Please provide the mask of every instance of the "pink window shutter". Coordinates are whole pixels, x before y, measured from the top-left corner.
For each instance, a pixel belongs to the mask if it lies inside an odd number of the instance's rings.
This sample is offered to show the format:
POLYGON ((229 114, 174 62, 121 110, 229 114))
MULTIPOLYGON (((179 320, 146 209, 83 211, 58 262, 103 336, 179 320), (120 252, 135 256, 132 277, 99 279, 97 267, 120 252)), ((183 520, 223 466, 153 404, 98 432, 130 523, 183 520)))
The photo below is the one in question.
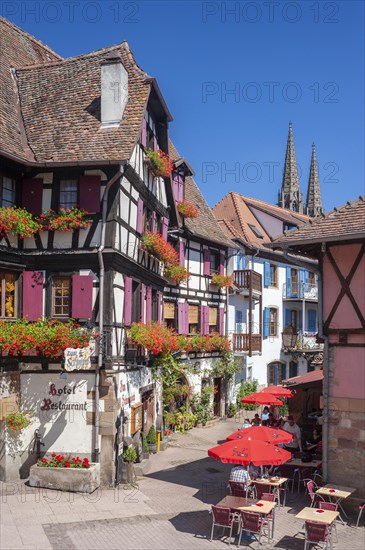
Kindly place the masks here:
POLYGON ((100 212, 101 197, 100 196, 100 183, 101 179, 100 176, 81 176, 79 181, 80 203, 80 208, 84 209, 91 213, 95 213, 100 212))
POLYGON ((146 290, 146 323, 151 322, 152 316, 152 289, 151 287, 147 287, 146 290))
POLYGON ((37 215, 42 213, 43 179, 23 179, 22 184, 22 207, 26 209, 33 214, 37 215))
POLYGON ((179 200, 179 196, 178 191, 179 193, 178 180, 179 176, 175 173, 173 175, 173 196, 175 201, 177 201, 179 200))
POLYGON ((178 333, 181 334, 186 334, 187 332, 187 324, 186 320, 187 320, 186 312, 186 308, 187 304, 180 302, 178 304, 178 333))
POLYGON ((168 229, 169 219, 166 217, 162 217, 161 230, 162 237, 167 241, 168 229))
POLYGON ((224 307, 220 307, 219 310, 219 333, 220 335, 224 335, 225 334, 224 315, 224 307))
POLYGON ((93 306, 92 302, 93 286, 93 276, 88 276, 72 275, 72 317, 80 319, 91 319, 93 306))
POLYGON ((132 279, 129 277, 124 277, 124 325, 129 326, 131 325, 132 317, 132 279))
POLYGON ((150 228, 151 226, 151 232, 155 232, 156 230, 156 213, 157 212, 153 211, 151 217, 150 228))
POLYGON ((210 275, 210 250, 206 249, 204 251, 204 262, 203 271, 203 275, 210 275))
POLYGON ((209 307, 202 304, 201 309, 201 334, 205 335, 209 334, 209 307))
POLYGON ((144 118, 142 122, 141 135, 141 145, 145 147, 146 147, 147 141, 147 122, 145 118, 144 118))
POLYGON ((43 272, 24 271, 23 274, 23 317, 30 321, 35 321, 41 317, 43 313, 43 272))
POLYGON ((143 210, 144 204, 142 199, 140 198, 138 199, 137 208, 137 218, 136 231, 140 234, 142 234, 143 226, 142 228, 143 220, 143 210))
POLYGON ((140 320, 141 322, 145 322, 145 302, 146 290, 146 286, 142 283, 140 287, 140 291, 141 295, 140 296, 140 320))
POLYGON ((163 306, 162 298, 162 294, 163 293, 159 292, 157 294, 157 308, 158 306, 157 313, 157 321, 160 322, 161 322, 163 318, 162 311, 162 304, 163 306))
POLYGON ((179 265, 183 267, 185 266, 185 245, 184 241, 180 240, 179 245, 179 265))
POLYGON ((219 271, 220 275, 224 275, 224 265, 225 257, 224 253, 220 253, 220 258, 219 271))
POLYGON ((183 180, 182 176, 178 176, 178 201, 183 201, 184 197, 183 180))

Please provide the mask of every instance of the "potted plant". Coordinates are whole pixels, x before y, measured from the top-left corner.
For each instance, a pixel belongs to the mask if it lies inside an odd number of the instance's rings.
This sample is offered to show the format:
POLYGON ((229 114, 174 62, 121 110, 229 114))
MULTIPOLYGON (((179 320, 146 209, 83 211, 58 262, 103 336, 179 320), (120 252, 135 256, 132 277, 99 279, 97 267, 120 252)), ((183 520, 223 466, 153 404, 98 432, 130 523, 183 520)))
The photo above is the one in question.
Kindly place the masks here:
POLYGON ((33 218, 32 214, 23 208, 13 207, 0 207, 0 238, 6 236, 10 231, 18 235, 20 239, 32 237, 39 231, 41 226, 38 221, 33 218))
POLYGON ((145 161, 154 174, 156 176, 169 177, 173 169, 173 164, 168 154, 164 152, 160 149, 155 150, 149 148, 145 149, 146 157, 145 161))
POLYGON ((182 266, 176 265, 168 264, 165 269, 165 276, 173 282, 177 284, 185 283, 189 281, 190 277, 190 274, 186 268, 182 266))
POLYGON ((41 230, 46 231, 55 231, 68 232, 75 229, 86 229, 91 223, 87 218, 89 213, 83 209, 74 207, 70 209, 68 207, 67 209, 61 208, 58 213, 50 209, 39 216, 37 220, 41 227, 41 230))
POLYGON ((157 451, 157 436, 155 426, 151 426, 147 436, 147 441, 148 447, 150 452, 155 454, 157 451))
POLYGON ((193 203, 186 201, 182 201, 177 203, 177 209, 181 216, 185 218, 187 218, 194 219, 198 217, 198 207, 193 203))
POLYGON ((230 276, 226 276, 216 273, 214 273, 212 277, 211 283, 216 286, 220 289, 225 287, 229 288, 232 284, 232 277, 230 276))
POLYGON ((142 435, 142 459, 148 459, 149 457, 149 447, 147 442, 147 438, 145 434, 143 432, 142 435))
POLYGON ((29 426, 31 422, 29 418, 28 419, 29 411, 21 412, 11 413, 4 417, 3 420, 8 428, 10 430, 14 432, 20 432, 29 426))
POLYGON ((123 456, 122 471, 122 483, 133 483, 134 479, 134 464, 137 460, 137 453, 136 448, 132 445, 127 448, 123 453, 122 458, 123 456))

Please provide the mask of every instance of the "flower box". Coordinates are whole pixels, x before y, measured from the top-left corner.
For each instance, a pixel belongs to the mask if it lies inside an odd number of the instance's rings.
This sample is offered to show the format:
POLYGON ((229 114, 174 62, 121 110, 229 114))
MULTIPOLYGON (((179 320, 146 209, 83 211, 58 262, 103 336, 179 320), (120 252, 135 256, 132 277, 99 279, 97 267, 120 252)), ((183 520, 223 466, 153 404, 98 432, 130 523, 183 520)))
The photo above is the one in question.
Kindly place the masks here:
POLYGON ((100 485, 100 463, 90 463, 90 468, 69 468, 61 467, 57 468, 43 467, 35 465, 31 466, 30 470, 29 485, 33 487, 39 487, 70 492, 91 493, 95 491, 100 485))

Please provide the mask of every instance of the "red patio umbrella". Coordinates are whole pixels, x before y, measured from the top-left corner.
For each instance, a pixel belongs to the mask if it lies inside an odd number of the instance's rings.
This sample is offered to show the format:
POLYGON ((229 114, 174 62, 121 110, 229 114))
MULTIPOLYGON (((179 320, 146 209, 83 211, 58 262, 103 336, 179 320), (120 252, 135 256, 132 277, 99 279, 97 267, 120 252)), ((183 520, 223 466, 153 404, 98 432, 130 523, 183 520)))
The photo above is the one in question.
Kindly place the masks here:
POLYGON ((255 466, 272 465, 279 465, 284 463, 291 458, 291 453, 274 445, 261 441, 250 439, 245 440, 241 439, 227 442, 208 450, 208 456, 225 463, 249 465, 252 461, 255 466))
POLYGON ((282 406, 283 402, 278 399, 273 395, 268 393, 258 392, 257 393, 253 393, 242 398, 240 402, 248 404, 267 405, 273 405, 282 406))
POLYGON ((290 390, 281 386, 270 386, 264 389, 263 389, 261 393, 268 393, 276 397, 286 397, 290 398, 293 397, 293 392, 290 390))
POLYGON ((250 438, 255 441, 262 441, 274 444, 288 443, 293 440, 293 435, 283 430, 266 426, 252 426, 252 427, 239 430, 231 434, 227 437, 227 441, 238 440, 246 440, 250 438))

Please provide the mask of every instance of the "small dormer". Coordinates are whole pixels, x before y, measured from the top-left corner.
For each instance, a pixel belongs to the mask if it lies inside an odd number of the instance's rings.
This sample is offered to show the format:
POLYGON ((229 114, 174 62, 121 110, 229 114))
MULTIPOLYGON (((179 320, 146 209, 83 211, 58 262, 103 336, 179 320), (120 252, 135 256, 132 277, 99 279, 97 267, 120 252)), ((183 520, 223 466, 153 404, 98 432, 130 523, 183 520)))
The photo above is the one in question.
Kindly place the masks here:
POLYGON ((111 52, 110 55, 101 62, 101 128, 118 127, 121 122, 126 104, 128 100, 128 74, 121 61, 118 52, 111 52))

